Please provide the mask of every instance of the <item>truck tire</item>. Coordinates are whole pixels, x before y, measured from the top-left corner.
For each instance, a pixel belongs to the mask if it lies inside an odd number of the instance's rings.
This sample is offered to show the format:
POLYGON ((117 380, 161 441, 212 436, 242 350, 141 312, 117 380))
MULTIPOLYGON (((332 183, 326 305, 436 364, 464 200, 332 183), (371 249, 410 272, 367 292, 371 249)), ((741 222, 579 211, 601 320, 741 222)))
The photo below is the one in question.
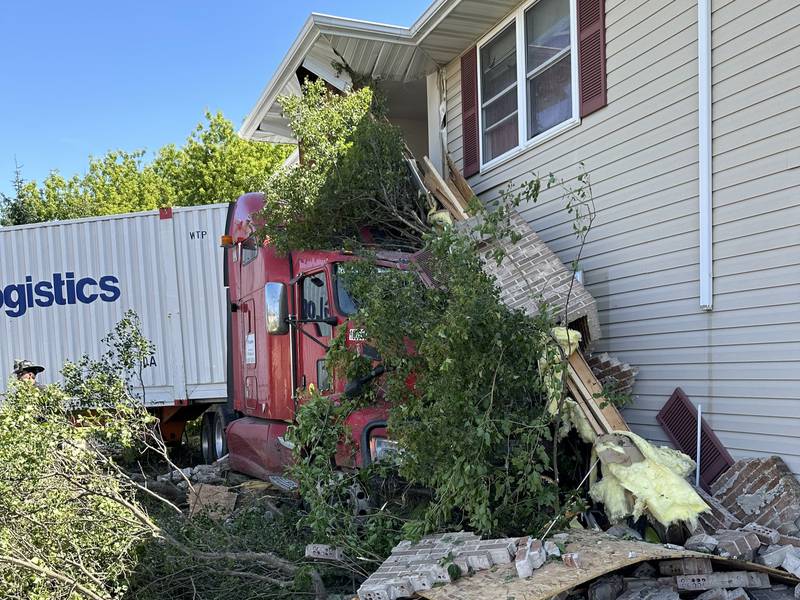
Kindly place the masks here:
POLYGON ((208 410, 202 414, 201 431, 201 446, 203 462, 206 464, 210 464, 216 461, 218 457, 214 454, 215 420, 215 412, 208 410))
POLYGON ((232 421, 236 419, 236 414, 226 405, 216 405, 213 411, 213 449, 215 460, 217 460, 228 454, 228 450, 226 432, 226 428, 232 421))

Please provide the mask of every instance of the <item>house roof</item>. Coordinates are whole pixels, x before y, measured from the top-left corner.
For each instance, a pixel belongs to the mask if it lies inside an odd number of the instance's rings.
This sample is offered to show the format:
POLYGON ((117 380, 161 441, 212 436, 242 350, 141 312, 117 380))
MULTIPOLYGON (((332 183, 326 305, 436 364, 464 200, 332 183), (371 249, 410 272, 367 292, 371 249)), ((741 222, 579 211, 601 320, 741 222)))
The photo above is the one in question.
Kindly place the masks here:
POLYGON ((315 13, 311 14, 240 129, 239 134, 246 139, 279 142, 294 142, 287 121, 283 118, 277 99, 282 96, 301 92, 296 70, 303 67, 343 90, 351 83, 346 73, 337 74, 331 64, 343 60, 355 71, 376 79, 400 82, 416 81, 456 58, 517 5, 520 0, 436 0, 409 28, 315 13))

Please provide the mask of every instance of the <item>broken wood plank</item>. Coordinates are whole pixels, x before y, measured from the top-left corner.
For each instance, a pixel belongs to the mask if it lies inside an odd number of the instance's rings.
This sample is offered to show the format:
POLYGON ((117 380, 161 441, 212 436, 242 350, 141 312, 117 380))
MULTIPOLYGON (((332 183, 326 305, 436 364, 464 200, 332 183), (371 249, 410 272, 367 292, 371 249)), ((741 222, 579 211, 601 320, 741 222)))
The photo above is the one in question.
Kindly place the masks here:
POLYGON ((569 377, 567 381, 568 390, 582 412, 588 421, 595 434, 599 436, 606 433, 605 428, 597 419, 591 410, 586 405, 580 392, 572 380, 569 377))
POLYGON ((603 427, 603 433, 610 433, 613 428, 595 401, 592 393, 586 385, 582 378, 578 374, 571 364, 568 364, 568 376, 573 382, 576 388, 579 392, 589 412, 591 412, 603 427))
POLYGON ((456 220, 463 221, 469 218, 467 214, 462 207, 462 202, 453 192, 438 172, 427 156, 422 158, 422 167, 424 174, 424 180, 427 187, 442 204, 453 216, 456 220))
POLYGON ((461 172, 455 164, 449 154, 446 155, 446 160, 448 167, 450 179, 457 189, 463 201, 463 209, 468 212, 469 206, 473 199, 476 195, 466 180, 461 172))
POLYGON ((595 376, 582 354, 578 350, 569 356, 569 364, 574 370, 577 376, 584 385, 590 394, 590 400, 599 410, 608 424, 612 427, 612 430, 623 431, 630 431, 629 427, 617 408, 605 398, 602 386, 595 376))

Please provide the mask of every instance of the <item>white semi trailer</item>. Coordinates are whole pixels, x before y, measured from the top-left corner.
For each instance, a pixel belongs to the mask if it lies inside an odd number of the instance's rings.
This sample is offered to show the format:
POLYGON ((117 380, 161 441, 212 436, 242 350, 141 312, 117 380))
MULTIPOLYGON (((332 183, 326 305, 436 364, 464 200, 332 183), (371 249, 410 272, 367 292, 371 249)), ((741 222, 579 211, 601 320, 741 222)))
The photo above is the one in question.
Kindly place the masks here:
POLYGON ((166 438, 180 439, 186 420, 196 417, 212 403, 224 404, 228 397, 228 374, 226 290, 223 284, 223 250, 219 245, 219 235, 225 231, 229 204, 221 204, 0 228, 0 395, 4 394, 14 359, 29 359, 47 368, 39 380, 45 383, 58 381, 60 369, 66 360, 77 360, 83 353, 96 358, 102 351, 100 340, 131 308, 141 317, 143 335, 155 343, 155 354, 144 368, 145 402, 161 419, 166 438))

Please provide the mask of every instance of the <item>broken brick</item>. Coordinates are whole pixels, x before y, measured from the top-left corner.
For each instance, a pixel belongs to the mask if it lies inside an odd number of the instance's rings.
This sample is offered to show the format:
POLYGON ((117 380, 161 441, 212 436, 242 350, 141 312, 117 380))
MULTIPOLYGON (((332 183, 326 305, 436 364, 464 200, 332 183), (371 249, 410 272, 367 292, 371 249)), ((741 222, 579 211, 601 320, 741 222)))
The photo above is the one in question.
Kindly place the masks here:
POLYGON ((566 553, 562 555, 562 561, 566 566, 574 568, 580 568, 581 562, 579 553, 566 553))
POLYGON ((711 486, 714 497, 737 518, 745 523, 754 523, 776 530, 784 535, 795 536, 800 532, 797 521, 800 517, 800 483, 782 459, 776 455, 766 458, 755 458, 738 461, 726 472, 721 475, 711 486))
POLYGON ((696 487, 695 490, 698 494, 708 506, 710 510, 699 515, 700 522, 706 531, 712 534, 719 529, 736 529, 742 526, 742 522, 733 515, 730 512, 725 506, 715 498, 706 493, 701 487, 696 487))
POLYGON ((726 558, 732 558, 750 561, 754 559, 755 551, 762 545, 755 533, 737 530, 720 530, 715 533, 718 544, 716 550, 717 554, 726 558))
POLYGON ((712 536, 707 534, 697 534, 699 535, 694 535, 687 539, 684 545, 687 550, 709 553, 713 553, 718 545, 718 540, 712 536))

